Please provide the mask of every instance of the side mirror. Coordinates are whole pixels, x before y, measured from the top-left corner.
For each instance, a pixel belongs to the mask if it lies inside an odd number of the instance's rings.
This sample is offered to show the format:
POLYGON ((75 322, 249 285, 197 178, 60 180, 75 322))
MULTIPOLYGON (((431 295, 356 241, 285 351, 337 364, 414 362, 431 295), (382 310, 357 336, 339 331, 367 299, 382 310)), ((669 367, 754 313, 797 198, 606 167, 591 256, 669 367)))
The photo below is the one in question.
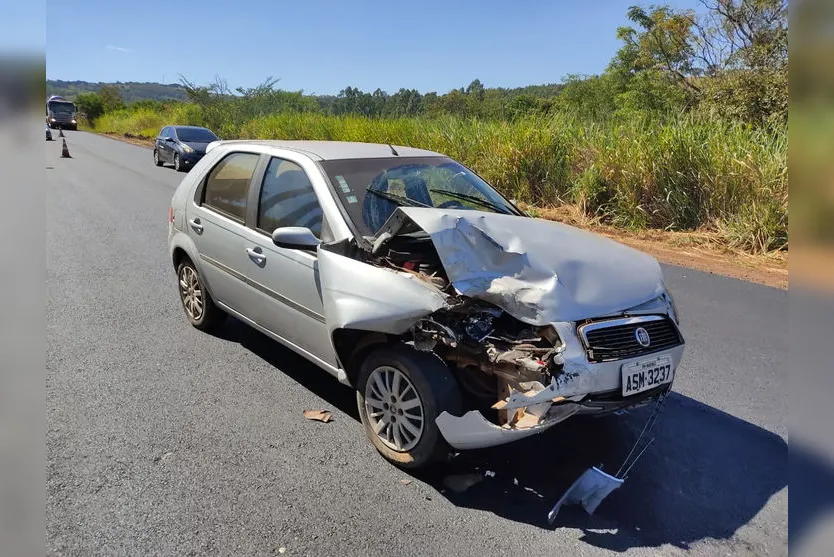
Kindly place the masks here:
POLYGON ((320 241, 312 232, 309 228, 301 227, 281 227, 274 230, 272 234, 272 239, 274 244, 279 247, 290 249, 315 250, 320 243, 320 241))
POLYGON ((167 137, 163 139, 165 140, 163 141, 168 142, 174 142, 174 139, 170 137, 167 137))

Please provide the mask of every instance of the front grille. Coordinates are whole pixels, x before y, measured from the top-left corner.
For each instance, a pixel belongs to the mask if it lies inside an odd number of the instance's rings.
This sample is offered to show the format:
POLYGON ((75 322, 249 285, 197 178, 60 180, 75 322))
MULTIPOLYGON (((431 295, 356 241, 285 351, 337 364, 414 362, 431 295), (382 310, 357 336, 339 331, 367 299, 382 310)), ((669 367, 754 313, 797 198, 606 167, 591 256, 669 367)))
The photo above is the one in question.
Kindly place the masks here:
POLYGON ((669 318, 661 316, 646 316, 641 317, 594 322, 581 326, 579 330, 587 349, 589 359, 593 362, 600 362, 630 358, 671 348, 680 345, 683 341, 677 328, 669 318), (637 329, 642 327, 648 334, 650 341, 649 346, 642 346, 638 341, 635 333, 637 329))

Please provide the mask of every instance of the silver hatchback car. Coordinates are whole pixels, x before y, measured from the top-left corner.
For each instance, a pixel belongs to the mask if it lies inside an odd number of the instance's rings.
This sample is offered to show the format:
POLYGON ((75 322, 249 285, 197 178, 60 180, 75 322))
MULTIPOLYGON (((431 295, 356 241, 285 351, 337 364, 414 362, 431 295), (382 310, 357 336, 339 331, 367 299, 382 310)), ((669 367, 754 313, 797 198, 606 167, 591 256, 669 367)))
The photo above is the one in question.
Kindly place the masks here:
POLYGON ((203 330, 217 326, 230 314, 307 358, 357 392, 358 410, 370 441, 385 458, 404 468, 418 468, 460 450, 499 445, 536 434, 576 414, 605 415, 655 401, 670 389, 685 348, 676 308, 655 258, 602 237, 562 224, 529 217, 468 168, 443 154, 406 147, 365 143, 243 140, 214 142, 176 190, 169 215, 169 249, 185 314, 193 326, 203 330))

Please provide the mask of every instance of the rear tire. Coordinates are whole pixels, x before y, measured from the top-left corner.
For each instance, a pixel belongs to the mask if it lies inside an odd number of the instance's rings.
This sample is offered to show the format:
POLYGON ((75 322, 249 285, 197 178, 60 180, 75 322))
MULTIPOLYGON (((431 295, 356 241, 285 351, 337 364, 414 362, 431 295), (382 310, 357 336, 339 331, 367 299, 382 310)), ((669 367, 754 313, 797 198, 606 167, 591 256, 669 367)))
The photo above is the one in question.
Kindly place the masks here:
POLYGON ((203 331, 209 331, 217 327, 225 320, 226 314, 218 307, 214 303, 193 263, 190 259, 186 259, 177 266, 178 289, 181 302, 187 318, 194 327, 203 331))
POLYGON ((419 469, 444 459, 450 451, 434 420, 444 411, 460 416, 462 404, 460 392, 456 381, 446 364, 433 353, 419 351, 403 343, 371 351, 362 363, 357 382, 357 403, 359 414, 367 435, 380 454, 395 465, 404 469, 419 469))

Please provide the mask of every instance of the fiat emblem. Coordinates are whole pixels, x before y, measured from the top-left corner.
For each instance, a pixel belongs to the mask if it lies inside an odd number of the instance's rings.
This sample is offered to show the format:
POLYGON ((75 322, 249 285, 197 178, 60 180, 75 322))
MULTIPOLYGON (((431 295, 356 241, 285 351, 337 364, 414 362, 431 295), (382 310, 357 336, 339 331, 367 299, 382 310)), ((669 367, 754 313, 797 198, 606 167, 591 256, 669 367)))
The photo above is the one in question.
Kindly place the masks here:
POLYGON ((637 342, 644 348, 649 346, 651 342, 650 336, 647 330, 642 327, 638 327, 635 331, 634 335, 637 342))

